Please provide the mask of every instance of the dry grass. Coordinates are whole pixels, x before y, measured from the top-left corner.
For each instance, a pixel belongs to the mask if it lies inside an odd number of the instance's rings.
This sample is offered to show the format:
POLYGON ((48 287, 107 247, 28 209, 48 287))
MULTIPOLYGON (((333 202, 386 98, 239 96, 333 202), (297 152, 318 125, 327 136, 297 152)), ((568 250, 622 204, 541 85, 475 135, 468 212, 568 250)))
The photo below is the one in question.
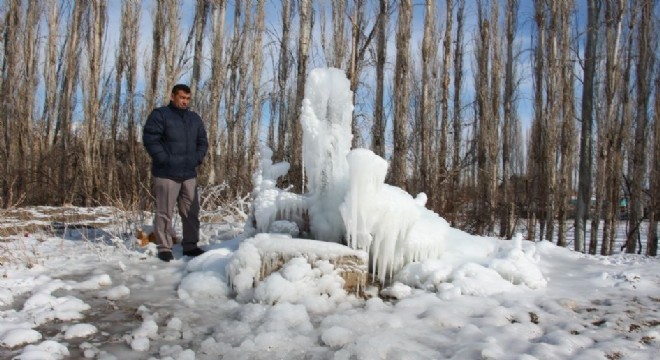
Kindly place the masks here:
POLYGON ((112 215, 110 211, 104 212, 84 213, 80 212, 80 208, 62 207, 33 207, 31 208, 17 208, 4 210, 0 212, 0 238, 6 238, 12 236, 22 236, 27 233, 53 233, 54 228, 58 223, 62 226, 75 227, 90 227, 99 228, 111 224, 110 218, 112 215))

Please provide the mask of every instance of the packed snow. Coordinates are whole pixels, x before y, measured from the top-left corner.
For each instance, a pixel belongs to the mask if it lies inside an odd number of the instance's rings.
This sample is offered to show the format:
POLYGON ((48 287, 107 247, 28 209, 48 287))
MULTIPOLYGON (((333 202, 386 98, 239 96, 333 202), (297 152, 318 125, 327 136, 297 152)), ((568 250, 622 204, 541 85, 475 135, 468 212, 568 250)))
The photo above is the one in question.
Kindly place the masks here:
MULTIPOLYGON (((527 241, 519 234, 512 240, 474 236, 449 226, 444 219, 426 208, 426 194, 411 194, 384 183, 388 162, 366 149, 350 149, 351 94, 344 74, 334 69, 315 69, 310 74, 302 111, 304 162, 309 185, 301 195, 277 187, 278 178, 288 172, 288 163, 273 163, 271 150, 262 146, 259 170, 255 173, 251 207, 247 217, 225 216, 222 222, 203 224, 202 246, 208 251, 197 258, 184 257, 179 244, 172 249, 176 260, 166 263, 157 259, 154 243, 141 248, 134 234, 135 223, 114 208, 67 208, 63 210, 86 215, 88 226, 54 227, 50 231, 22 232, 2 239, 0 291, 0 359, 62 359, 66 358, 123 359, 654 359, 660 349, 660 276, 657 259, 638 255, 589 256, 545 242, 527 241), (337 258, 358 260, 376 279, 349 292, 337 258), (235 228, 244 225, 244 231, 236 235, 235 228)), ((58 209, 39 207, 25 210, 31 217, 46 224, 47 213, 58 209)), ((6 222, 17 228, 21 222, 13 218, 6 222)))
MULTIPOLYGON (((228 281, 228 264, 239 261, 239 243, 246 244, 255 240, 230 239, 223 231, 225 225, 217 224, 215 234, 203 240, 208 253, 193 259, 182 256, 180 247, 176 245, 174 262, 161 263, 148 248, 122 247, 103 239, 111 229, 96 238, 81 239, 73 232, 59 236, 35 234, 5 238, 2 250, 32 260, 3 262, 0 288, 8 301, 0 309, 0 358, 37 359, 91 358, 100 359, 274 359, 440 359, 444 358, 467 359, 654 359, 660 349, 660 276, 658 259, 639 255, 589 256, 545 242, 495 240, 444 249, 446 254, 456 255, 407 264, 375 297, 365 298, 346 293, 332 266, 320 257, 311 264, 302 256, 293 256, 283 267, 240 295, 228 281), (131 290, 114 301, 105 295, 124 287, 131 290)), ((297 241, 281 234, 259 234, 261 241, 288 243, 297 241)), ((247 257, 240 270, 254 266, 247 257)))

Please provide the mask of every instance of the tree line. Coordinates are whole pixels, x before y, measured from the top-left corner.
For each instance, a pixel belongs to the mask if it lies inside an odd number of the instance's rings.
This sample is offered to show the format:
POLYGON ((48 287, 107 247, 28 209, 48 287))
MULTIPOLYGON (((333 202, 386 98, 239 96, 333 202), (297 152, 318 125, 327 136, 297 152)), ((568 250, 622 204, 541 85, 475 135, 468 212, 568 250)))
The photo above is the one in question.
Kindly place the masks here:
POLYGON ((328 1, 292 0, 273 2, 262 0, 166 0, 145 2, 136 0, 5 0, 0 7, 1 46, 0 203, 3 207, 38 204, 65 205, 144 204, 150 193, 149 160, 141 145, 141 127, 151 109, 167 103, 171 86, 180 81, 191 85, 194 108, 206 122, 211 150, 200 171, 200 185, 226 184, 226 198, 249 192, 260 142, 274 150, 274 160, 286 160, 292 165, 286 183, 299 191, 303 188, 302 133, 299 118, 306 75, 313 66, 330 66, 345 70, 356 103, 352 123, 354 147, 366 147, 391 161, 388 182, 413 194, 423 191, 429 196, 427 206, 467 232, 512 238, 514 229, 526 228, 528 238, 546 239, 568 247, 571 233, 576 251, 610 254, 615 250, 616 228, 621 218, 627 219, 625 251, 656 255, 660 183, 659 121, 660 114, 657 1, 650 0, 537 0, 530 5, 519 0, 332 0, 328 1), (120 24, 109 24, 109 6, 120 7, 120 24), (532 119, 521 119, 521 106, 532 107, 532 119), (640 223, 649 220, 648 238, 641 239, 640 223), (151 33, 140 38, 143 22, 151 23, 151 33), (109 33, 109 25, 120 30, 118 35, 109 33), (417 23, 423 31, 412 32, 417 23), (181 20, 190 13, 193 21, 181 20))

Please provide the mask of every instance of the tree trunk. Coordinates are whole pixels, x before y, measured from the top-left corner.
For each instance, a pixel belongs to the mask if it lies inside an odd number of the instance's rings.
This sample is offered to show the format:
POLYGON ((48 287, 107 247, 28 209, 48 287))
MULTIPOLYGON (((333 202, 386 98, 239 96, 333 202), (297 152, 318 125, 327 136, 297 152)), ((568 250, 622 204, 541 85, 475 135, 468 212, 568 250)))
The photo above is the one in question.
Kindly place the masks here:
POLYGON ((568 215, 568 209, 573 180, 573 173, 575 166, 575 140, 576 136, 575 125, 574 85, 573 82, 574 75, 573 70, 574 59, 571 53, 571 47, 570 20, 574 7, 573 0, 567 0, 562 3, 561 10, 561 25, 560 40, 563 63, 561 65, 561 87, 562 91, 561 108, 561 134, 559 138, 559 143, 561 154, 558 188, 557 211, 558 224, 557 245, 567 247, 566 228, 566 223, 568 215))
POLYGON ((623 0, 617 1, 607 1, 605 12, 606 34, 605 93, 605 112, 604 127, 608 133, 607 137, 612 141, 607 141, 607 168, 612 170, 606 173, 606 202, 605 219, 601 244, 601 255, 611 255, 613 250, 610 242, 616 231, 616 223, 620 198, 620 183, 622 164, 622 147, 615 144, 621 144, 622 134, 618 133, 623 116, 619 115, 618 107, 620 103, 617 98, 619 91, 621 75, 618 63, 623 11, 623 0))
MULTIPOLYGON (((123 47, 119 47, 116 51, 115 68, 115 91, 113 97, 110 124, 110 134, 108 155, 106 159, 105 167, 107 172, 108 180, 106 189, 110 198, 115 198, 117 189, 118 173, 116 166, 117 153, 116 146, 118 131, 118 125, 120 121, 120 109, 122 101, 122 80, 126 70, 125 51, 123 47)), ((129 2, 122 2, 122 11, 120 40, 119 44, 127 44, 127 37, 131 35, 128 33, 130 20, 129 21, 130 7, 129 2)))
POLYGON ((203 50, 203 45, 204 31, 206 27, 207 16, 211 4, 209 0, 197 0, 194 21, 195 42, 194 49, 192 70, 192 74, 190 83, 190 87, 193 98, 192 104, 195 105, 199 103, 200 96, 198 93, 198 86, 201 74, 201 69, 203 50))
POLYGON ((546 11, 544 2, 535 2, 535 19, 537 31, 537 43, 535 47, 534 68, 534 118, 533 122, 530 149, 530 159, 528 172, 530 201, 528 218, 531 222, 528 227, 529 234, 527 239, 536 240, 536 221, 539 220, 539 241, 544 240, 545 232, 545 222, 546 218, 543 212, 546 208, 547 193, 544 187, 545 175, 546 156, 544 141, 545 121, 544 90, 548 80, 545 75, 547 67, 546 62, 546 11))
POLYGON ((101 159, 98 155, 98 146, 100 103, 99 95, 100 89, 101 68, 103 55, 103 40, 106 23, 106 5, 105 0, 94 0, 90 5, 90 10, 87 17, 87 41, 86 45, 88 65, 84 84, 85 112, 85 134, 83 140, 84 163, 83 168, 83 204, 91 207, 93 199, 100 198, 96 192, 98 181, 97 175, 101 169, 97 169, 97 161, 101 159))
POLYGON ((596 56, 599 11, 600 5, 600 0, 587 0, 587 36, 585 48, 584 65, 584 79, 583 83, 581 117, 582 123, 580 142, 580 154, 578 182, 578 191, 575 220, 575 238, 574 247, 577 252, 585 252, 585 229, 591 196, 591 176, 593 159, 592 150, 593 137, 592 133, 594 98, 594 80, 595 76, 596 56))
POLYGON ((476 206, 476 222, 475 233, 482 235, 491 231, 495 209, 491 207, 493 199, 492 179, 495 175, 492 170, 491 152, 492 148, 493 124, 496 120, 493 112, 492 101, 491 75, 490 58, 492 39, 496 36, 491 33, 493 24, 486 13, 485 3, 481 0, 477 2, 478 24, 479 35, 476 41, 475 57, 476 67, 475 81, 476 101, 476 140, 477 152, 476 156, 477 164, 477 178, 478 198, 476 206))
POLYGON ((15 170, 13 168, 15 147, 14 143, 16 138, 16 124, 15 119, 19 119, 18 106, 18 92, 17 92, 19 80, 20 52, 19 36, 20 32, 14 29, 20 29, 21 9, 21 2, 17 0, 11 0, 7 6, 4 34, 4 58, 2 78, 2 111, 3 149, 2 158, 3 171, 2 178, 2 206, 5 208, 12 206, 14 203, 15 170))
POLYGON ((452 41, 454 0, 446 0, 446 16, 445 33, 443 41, 443 60, 442 79, 440 93, 440 101, 441 115, 439 132, 440 136, 438 148, 437 172, 437 183, 435 187, 437 194, 434 208, 441 214, 446 210, 447 197, 447 193, 449 189, 448 182, 447 160, 448 156, 448 139, 449 109, 450 85, 451 47, 452 41))
POLYGON ((331 5, 332 9, 333 35, 332 41, 333 45, 332 49, 331 66, 337 68, 343 68, 343 65, 345 57, 345 52, 347 48, 345 33, 345 22, 347 6, 346 5, 346 0, 333 0, 331 5))
POLYGON ((67 38, 68 43, 66 49, 64 77, 60 91, 61 95, 61 101, 59 106, 58 121, 56 128, 56 140, 59 144, 60 167, 59 171, 59 184, 60 204, 72 203, 72 189, 74 182, 69 177, 70 172, 67 155, 70 145, 72 114, 75 107, 74 90, 78 83, 78 70, 80 53, 79 36, 82 33, 81 28, 82 18, 85 11, 85 4, 79 2, 75 2, 69 23, 67 38))
POLYGON ((460 184, 461 164, 459 164, 462 127, 462 112, 461 95, 463 71, 463 28, 464 22, 465 0, 458 0, 457 5, 457 19, 456 42, 454 53, 454 88, 453 111, 452 128, 453 126, 453 147, 451 175, 452 179, 452 197, 449 203, 452 204, 452 210, 447 212, 450 214, 450 222, 453 227, 457 226, 457 205, 460 191, 459 188, 460 184))
POLYGON ((376 89, 374 111, 374 116, 372 132, 372 149, 374 153, 382 157, 385 157, 385 127, 386 121, 384 111, 384 84, 386 53, 387 32, 389 16, 389 0, 379 0, 380 8, 377 23, 376 60, 376 89))
POLYGON ((278 123, 277 150, 275 154, 275 158, 280 161, 285 159, 286 135, 288 128, 288 120, 287 93, 287 88, 289 65, 289 39, 292 5, 292 0, 282 0, 282 35, 280 47, 277 78, 278 86, 278 106, 279 104, 278 123))
POLYGON ((307 74, 307 65, 311 41, 312 19, 312 4, 311 0, 300 0, 300 23, 298 47, 298 55, 296 93, 294 105, 294 115, 291 121, 291 168, 289 173, 290 177, 290 182, 294 187, 301 192, 305 190, 302 165, 302 127, 299 119, 302 107, 302 102, 304 95, 304 86, 307 74))
POLYGON ((631 5, 640 9, 641 16, 637 30, 637 50, 638 50, 636 67, 637 110, 634 139, 634 152, 631 159, 633 172, 630 176, 631 180, 630 213, 626 243, 626 253, 637 253, 637 243, 640 239, 640 226, 644 216, 644 181, 646 174, 646 164, 649 100, 651 92, 651 81, 654 58, 651 37, 652 31, 653 0, 639 0, 637 5, 631 5))
POLYGON ((252 79, 253 93, 253 111, 250 129, 250 141, 248 155, 249 170, 251 174, 257 168, 257 148, 259 137, 259 131, 261 126, 262 106, 261 78, 263 63, 263 50, 262 46, 263 40, 263 34, 265 27, 264 22, 265 14, 264 10, 265 4, 265 0, 257 0, 257 10, 254 44, 251 57, 253 61, 252 79))
POLYGON ((16 186, 15 193, 22 197, 27 197, 27 185, 35 182, 35 156, 33 144, 33 126, 35 99, 38 87, 38 64, 40 60, 39 50, 40 36, 40 28, 33 25, 40 23, 42 8, 41 1, 29 1, 25 13, 25 18, 22 31, 18 31, 23 34, 22 50, 22 80, 20 84, 13 84, 19 88, 20 105, 19 110, 20 115, 16 120, 18 124, 18 131, 15 137, 17 141, 18 153, 15 158, 16 186))
POLYGON ((209 150, 205 165, 208 175, 208 183, 212 184, 216 183, 216 171, 218 167, 218 162, 216 156, 218 145, 218 127, 221 96, 224 92, 223 84, 226 72, 223 61, 224 45, 224 31, 226 12, 226 0, 214 0, 213 5, 213 54, 212 58, 210 96, 209 114, 206 125, 209 130, 209 150))
POLYGON ((394 148, 391 169, 391 183, 405 190, 407 187, 407 158, 408 149, 406 128, 408 123, 409 103, 410 94, 409 87, 409 58, 411 30, 412 10, 412 4, 411 0, 401 0, 399 8, 396 43, 396 58, 394 79, 395 107, 393 133, 394 148))
POLYGON ((491 4, 491 45, 490 64, 491 68, 490 73, 490 92, 489 97, 491 110, 487 130, 488 171, 487 172, 488 216, 487 233, 490 235, 494 234, 495 218, 497 209, 498 159, 499 138, 498 134, 500 119, 501 94, 500 91, 502 74, 501 73, 501 54, 499 25, 499 2, 494 0, 491 4))
POLYGON ((246 158, 248 145, 246 138, 248 120, 246 116, 247 112, 248 94, 247 95, 248 87, 251 78, 248 74, 249 57, 251 53, 251 46, 255 46, 253 42, 249 40, 250 36, 250 28, 252 24, 251 16, 252 12, 251 6, 252 0, 245 0, 245 7, 241 39, 239 41, 239 49, 235 52, 240 56, 236 59, 238 64, 238 102, 236 112, 236 123, 238 127, 236 139, 236 151, 234 159, 234 164, 236 171, 231 173, 236 174, 235 178, 237 183, 234 188, 237 194, 239 194, 249 191, 250 178, 249 173, 249 165, 246 158))
POLYGON ((237 155, 237 128, 238 122, 236 118, 237 114, 235 110, 238 96, 239 79, 239 67, 241 62, 241 47, 244 41, 241 41, 240 20, 243 17, 241 1, 235 3, 234 11, 233 32, 231 43, 229 62, 227 65, 229 72, 229 78, 226 87, 227 94, 226 107, 226 116, 227 140, 223 176, 230 178, 229 185, 234 196, 239 184, 237 180, 237 166, 238 162, 237 155))
POLYGON ((646 256, 657 256, 658 244, 658 233, 657 229, 660 207, 660 95, 657 90, 660 89, 660 73, 656 69, 655 86, 656 91, 654 99, 654 114, 653 118, 654 128, 653 134, 654 138, 654 144, 652 149, 653 153, 653 160, 650 169, 650 177, 651 181, 650 185, 649 220, 649 227, 647 239, 647 245, 646 256))
POLYGON ((552 2, 549 6, 549 19, 547 32, 547 49, 545 66, 546 78, 546 99, 544 115, 542 115, 542 160, 541 164, 542 174, 541 190, 543 188, 542 209, 544 215, 542 219, 545 229, 545 240, 552 242, 554 238, 555 207, 557 199, 557 166, 558 158, 557 133, 558 121, 561 111, 561 69, 564 58, 559 49, 560 14, 559 7, 565 0, 552 2))
POLYGON ((162 89, 161 97, 163 105, 168 103, 171 92, 171 90, 183 72, 186 60, 187 48, 192 38, 194 28, 191 29, 185 45, 181 44, 181 10, 182 5, 181 0, 161 0, 167 2, 166 29, 166 41, 161 44, 164 51, 165 85, 162 89))
POLYGON ((505 85, 503 103, 504 114, 503 118, 502 139, 502 200, 500 228, 500 237, 509 239, 513 236, 514 203, 512 199, 509 181, 511 174, 511 167, 510 163, 511 153, 511 140, 514 111, 514 67, 513 44, 517 27, 517 20, 519 4, 519 0, 508 0, 506 14, 506 27, 505 31, 507 44, 506 49, 505 78, 505 85))
MULTIPOLYGON (((362 20, 364 17, 364 1, 356 0, 353 5, 353 15, 351 21, 351 53, 350 57, 349 68, 347 72, 350 83, 350 89, 352 92, 352 103, 355 104, 356 92, 359 76, 359 69, 360 53, 359 49, 362 37, 362 20)), ((353 135, 352 140, 352 148, 357 148, 359 143, 360 135, 357 125, 357 111, 352 111, 351 131, 353 135)))
MULTIPOLYGON (((55 135, 54 128, 56 122, 57 104, 59 98, 58 85, 58 65, 62 60, 62 55, 58 39, 60 28, 60 7, 56 0, 49 0, 46 6, 48 14, 47 23, 48 21, 48 31, 43 73, 44 89, 45 90, 40 133, 43 135, 39 143, 41 158, 37 161, 39 162, 37 173, 50 178, 53 176, 51 172, 53 168, 52 164, 47 160, 48 155, 50 154, 55 135)), ((43 200, 49 196, 46 191, 34 189, 37 194, 38 199, 43 200)))
POLYGON ((163 1, 156 1, 156 13, 152 25, 152 42, 151 61, 149 73, 149 86, 146 91, 146 92, 143 114, 144 119, 152 110, 158 102, 157 97, 159 86, 160 73, 162 57, 162 51, 167 24, 166 19, 166 3, 163 1))
POLYGON ((432 44, 437 43, 435 27, 435 10, 434 1, 430 0, 426 0, 425 7, 424 33, 422 43, 422 55, 421 53, 422 68, 421 83, 422 83, 420 108, 419 115, 421 151, 420 174, 420 186, 419 190, 426 192, 433 200, 436 189, 432 189, 430 181, 430 174, 433 170, 428 167, 430 167, 431 146, 432 136, 433 125, 432 127, 433 112, 431 88, 433 59, 437 56, 434 52, 435 48, 432 44))

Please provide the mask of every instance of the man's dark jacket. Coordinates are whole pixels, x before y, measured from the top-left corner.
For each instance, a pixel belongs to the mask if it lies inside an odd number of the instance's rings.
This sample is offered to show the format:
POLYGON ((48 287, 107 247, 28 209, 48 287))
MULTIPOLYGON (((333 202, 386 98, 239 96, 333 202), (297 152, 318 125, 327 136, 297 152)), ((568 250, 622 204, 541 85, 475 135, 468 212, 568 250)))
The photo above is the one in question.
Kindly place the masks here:
POLYGON ((208 142, 204 125, 199 115, 192 111, 179 109, 170 102, 170 105, 158 108, 152 111, 145 124, 143 131, 143 143, 152 160, 152 173, 154 177, 166 178, 174 180, 185 180, 197 177, 196 167, 202 163, 208 148, 208 142))

